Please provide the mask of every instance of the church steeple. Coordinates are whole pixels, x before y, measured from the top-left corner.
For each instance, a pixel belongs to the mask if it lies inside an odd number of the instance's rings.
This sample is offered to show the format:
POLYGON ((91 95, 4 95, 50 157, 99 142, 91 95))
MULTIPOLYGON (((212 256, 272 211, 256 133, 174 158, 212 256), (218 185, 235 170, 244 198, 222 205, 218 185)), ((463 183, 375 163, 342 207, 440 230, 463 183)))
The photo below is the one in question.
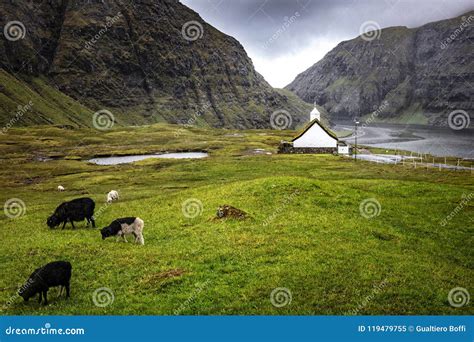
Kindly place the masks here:
POLYGON ((310 114, 310 122, 311 122, 315 119, 317 119, 319 121, 321 120, 320 116, 321 116, 319 111, 316 107, 316 103, 314 101, 314 107, 310 114))

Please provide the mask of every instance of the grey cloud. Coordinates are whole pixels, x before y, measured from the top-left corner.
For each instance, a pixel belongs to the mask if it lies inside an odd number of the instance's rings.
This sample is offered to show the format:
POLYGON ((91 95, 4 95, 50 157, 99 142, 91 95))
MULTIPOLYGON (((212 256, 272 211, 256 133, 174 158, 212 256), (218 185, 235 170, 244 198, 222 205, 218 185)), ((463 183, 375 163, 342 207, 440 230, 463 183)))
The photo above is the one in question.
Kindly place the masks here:
POLYGON ((301 48, 312 41, 320 38, 337 41, 354 38, 359 35, 359 28, 364 22, 369 20, 377 22, 381 27, 398 26, 416 27, 429 22, 457 16, 473 8, 471 0, 384 0, 292 0, 181 0, 184 4, 198 12, 208 22, 224 32, 237 38, 244 46, 256 51, 261 55, 271 58, 291 53, 292 50, 301 48), (296 16, 296 20, 291 20, 292 16, 296 16))

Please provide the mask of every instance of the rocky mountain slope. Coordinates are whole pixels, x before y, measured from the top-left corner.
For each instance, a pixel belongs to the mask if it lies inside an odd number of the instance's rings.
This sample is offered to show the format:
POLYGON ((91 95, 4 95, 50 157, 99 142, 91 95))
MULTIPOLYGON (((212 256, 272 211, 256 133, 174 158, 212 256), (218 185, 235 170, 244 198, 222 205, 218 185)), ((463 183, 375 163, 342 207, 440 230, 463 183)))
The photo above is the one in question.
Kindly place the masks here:
POLYGON ((286 110, 291 113, 295 125, 306 120, 310 106, 301 101, 274 90, 254 69, 252 62, 238 41, 207 24, 193 11, 175 0, 139 0, 133 1, 111 0, 47 0, 38 2, 28 1, 3 1, 0 7, 0 25, 6 30, 0 41, 1 86, 0 91, 0 118, 3 125, 14 116, 19 106, 24 106, 34 96, 33 105, 15 121, 16 125, 61 123, 77 126, 92 125, 92 114, 99 110, 108 110, 113 114, 116 123, 126 125, 160 122, 185 123, 237 128, 270 127, 270 115, 277 110, 286 110))
POLYGON ((294 92, 304 100, 310 103, 314 101, 325 108, 333 120, 352 119, 357 116, 371 115, 374 120, 394 122, 446 125, 446 118, 451 111, 458 109, 472 112, 473 107, 474 61, 473 55, 474 29, 474 12, 470 12, 456 18, 430 23, 418 28, 393 27, 371 32, 364 36, 340 43, 321 60, 299 75, 285 88, 294 92))

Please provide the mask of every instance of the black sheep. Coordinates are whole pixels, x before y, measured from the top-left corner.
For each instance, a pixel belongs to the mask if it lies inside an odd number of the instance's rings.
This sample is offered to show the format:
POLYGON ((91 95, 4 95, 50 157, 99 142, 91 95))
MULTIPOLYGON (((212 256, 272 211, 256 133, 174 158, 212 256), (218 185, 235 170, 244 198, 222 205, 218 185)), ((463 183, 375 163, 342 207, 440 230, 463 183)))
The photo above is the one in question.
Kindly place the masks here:
POLYGON ((47 219, 47 224, 51 229, 63 223, 62 230, 68 221, 70 222, 73 228, 75 228, 73 221, 82 221, 87 218, 87 224, 92 223, 92 225, 95 229, 95 222, 93 216, 95 207, 95 203, 92 199, 88 198, 78 198, 61 204, 57 207, 54 213, 47 219))
POLYGON ((135 238, 135 242, 144 245, 144 240, 143 235, 144 221, 138 217, 123 217, 115 220, 108 226, 101 229, 101 234, 103 240, 108 237, 113 236, 122 237, 127 242, 125 235, 128 234, 133 234, 135 238))
POLYGON ((39 295, 39 304, 44 298, 44 305, 47 305, 47 293, 50 287, 61 286, 60 295, 63 291, 64 286, 66 290, 66 298, 70 298, 70 282, 72 267, 71 263, 66 261, 56 261, 47 264, 35 270, 31 275, 25 285, 21 287, 18 293, 26 302, 33 296, 38 293, 39 295))

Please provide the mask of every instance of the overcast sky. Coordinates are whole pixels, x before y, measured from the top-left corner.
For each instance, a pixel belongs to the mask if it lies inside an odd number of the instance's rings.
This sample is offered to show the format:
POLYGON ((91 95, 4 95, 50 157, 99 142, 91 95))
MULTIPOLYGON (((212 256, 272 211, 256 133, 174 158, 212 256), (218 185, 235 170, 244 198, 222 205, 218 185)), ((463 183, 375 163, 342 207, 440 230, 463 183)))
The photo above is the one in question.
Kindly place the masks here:
POLYGON ((300 73, 318 61, 341 41, 357 37, 362 27, 382 27, 399 26, 416 27, 429 22, 457 16, 474 8, 473 0, 181 0, 181 2, 199 13, 203 19, 221 31, 238 39, 251 57, 256 68, 273 87, 283 87, 289 83, 300 73))

